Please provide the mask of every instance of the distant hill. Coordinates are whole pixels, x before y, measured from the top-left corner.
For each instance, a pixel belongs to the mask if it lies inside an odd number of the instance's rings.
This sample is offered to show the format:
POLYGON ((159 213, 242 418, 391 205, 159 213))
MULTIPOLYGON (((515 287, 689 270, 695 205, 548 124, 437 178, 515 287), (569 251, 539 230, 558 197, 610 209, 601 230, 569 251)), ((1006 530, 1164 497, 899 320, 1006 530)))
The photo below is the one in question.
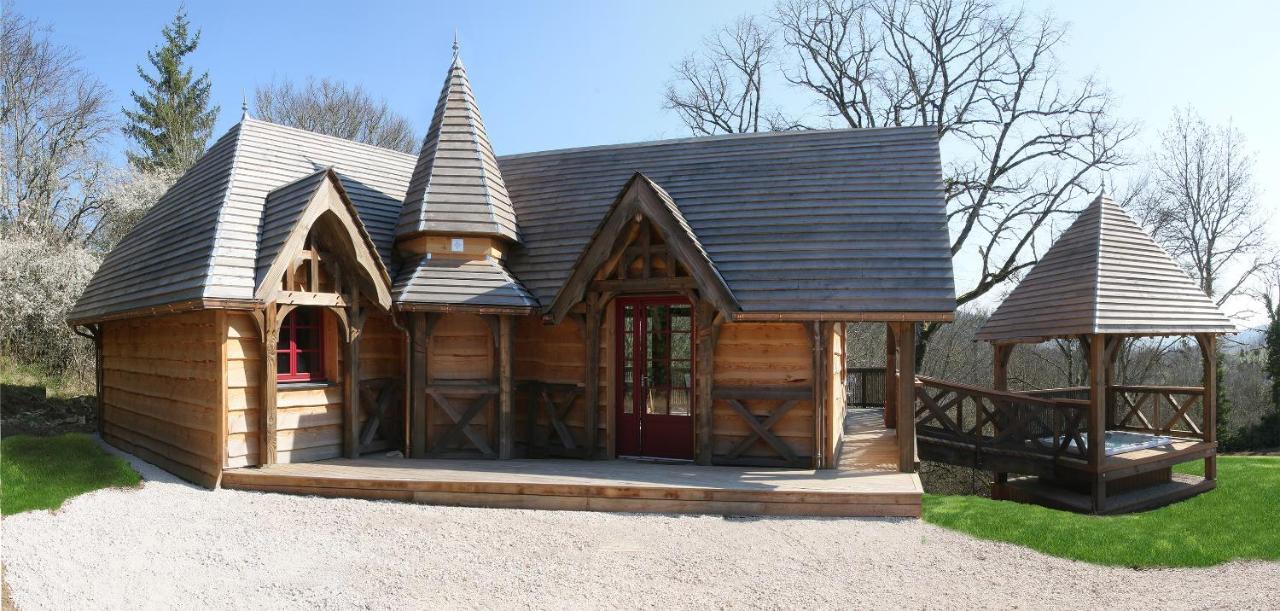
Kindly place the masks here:
POLYGON ((1265 344, 1266 325, 1264 325, 1244 330, 1235 334, 1225 336, 1221 344, 1223 351, 1231 353, 1244 352, 1260 348, 1265 344))

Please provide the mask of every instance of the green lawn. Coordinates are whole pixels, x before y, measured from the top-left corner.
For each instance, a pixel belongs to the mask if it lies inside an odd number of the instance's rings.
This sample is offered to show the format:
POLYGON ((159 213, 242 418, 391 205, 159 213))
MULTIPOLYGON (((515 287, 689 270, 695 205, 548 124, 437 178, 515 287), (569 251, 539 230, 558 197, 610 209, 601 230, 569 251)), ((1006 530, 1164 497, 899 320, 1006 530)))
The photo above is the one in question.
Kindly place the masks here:
MULTIPOLYGON (((982 538, 1023 545, 1048 554, 1099 564, 1139 567, 1162 567, 1208 566, 1235 559, 1259 559, 1280 560, 1280 457, 1223 456, 1218 459, 1218 486, 1214 491, 1152 511, 1118 516, 1086 516, 1029 505, 969 496, 924 495, 923 518, 928 522, 982 538)), ((1179 465, 1179 472, 1202 474, 1202 462, 1179 465)))
POLYGON ((0 442, 0 514, 9 515, 34 509, 57 509, 66 500, 76 495, 106 487, 130 487, 138 485, 142 479, 124 460, 106 453, 90 437, 80 434, 67 434, 55 437, 18 436, 5 438, 0 442))

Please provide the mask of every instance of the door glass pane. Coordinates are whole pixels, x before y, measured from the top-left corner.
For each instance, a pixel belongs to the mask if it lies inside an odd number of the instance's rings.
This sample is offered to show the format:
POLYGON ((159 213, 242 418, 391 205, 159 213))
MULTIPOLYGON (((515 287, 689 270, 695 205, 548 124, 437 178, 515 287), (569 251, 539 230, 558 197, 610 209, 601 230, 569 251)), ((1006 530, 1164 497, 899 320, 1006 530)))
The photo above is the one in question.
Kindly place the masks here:
POLYGON ((633 306, 628 305, 624 307, 624 329, 629 331, 633 329, 633 325, 634 315, 633 306))
POLYGON ((687 387, 691 386, 691 361, 683 361, 673 360, 671 363, 671 386, 687 387))
POLYGON ((623 390, 622 405, 624 414, 632 414, 634 410, 633 405, 633 387, 630 376, 628 375, 623 386, 623 390))
POLYGON ((666 360, 651 360, 649 363, 649 385, 652 387, 666 387, 671 385, 671 381, 670 362, 666 360))
POLYGON ((689 334, 683 333, 674 333, 670 336, 671 346, 671 355, 673 358, 686 359, 691 359, 691 346, 689 334))
POLYGON ((286 352, 279 352, 277 355, 277 372, 287 374, 292 372, 290 368, 290 353, 286 352))
POLYGON ((676 415, 687 416, 691 414, 690 407, 690 388, 672 388, 670 391, 669 414, 676 415))
POLYGON ((665 388, 654 388, 650 387, 647 396, 646 414, 657 415, 666 415, 668 412, 668 404, 669 390, 665 388))
POLYGON ((691 314, 689 306, 671 306, 671 328, 675 330, 680 330, 687 331, 691 329, 691 314))

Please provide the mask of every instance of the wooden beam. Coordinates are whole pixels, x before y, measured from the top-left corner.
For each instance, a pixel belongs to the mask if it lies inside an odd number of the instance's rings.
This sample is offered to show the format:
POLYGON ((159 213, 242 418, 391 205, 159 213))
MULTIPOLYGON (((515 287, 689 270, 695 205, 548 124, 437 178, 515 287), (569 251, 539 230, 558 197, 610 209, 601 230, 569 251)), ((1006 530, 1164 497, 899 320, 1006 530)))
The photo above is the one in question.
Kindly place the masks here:
POLYGON ((596 294, 592 293, 587 296, 584 340, 586 352, 586 358, 584 398, 587 458, 594 457, 597 447, 599 405, 598 407, 600 360, 600 330, 601 322, 600 309, 601 305, 596 294))
POLYGON ((590 290, 594 292, 604 292, 625 290, 632 292, 657 292, 664 291, 677 292, 697 288, 697 283, 695 279, 690 277, 654 277, 652 278, 636 278, 617 280, 598 280, 590 283, 590 290))
POLYGON ((414 313, 409 316, 410 326, 410 375, 409 384, 410 406, 410 418, 407 425, 410 429, 410 453, 413 458, 422 458, 426 456, 427 446, 427 396, 426 392, 427 380, 427 348, 429 333, 429 322, 430 315, 422 313, 414 313))
POLYGON ((1202 352, 1203 380, 1204 391, 1203 398, 1203 437, 1206 442, 1214 444, 1215 449, 1213 454, 1205 458, 1204 468, 1205 478, 1209 480, 1216 480, 1216 451, 1217 407, 1216 403, 1217 393, 1217 368, 1216 335, 1212 334, 1198 334, 1196 338, 1202 352))
POLYGON ((361 402, 360 385, 360 350, 365 313, 360 305, 358 289, 353 288, 352 303, 347 319, 344 367, 344 400, 343 437, 344 455, 348 458, 358 458, 360 446, 359 429, 359 419, 361 402))
POLYGON ((262 313, 261 335, 263 358, 262 377, 260 385, 259 462, 262 466, 276 463, 276 445, 277 357, 277 352, 280 324, 283 314, 275 303, 268 303, 262 313))
POLYGON ((514 337, 512 316, 500 316, 499 325, 498 375, 499 379, 499 459, 512 459, 514 452, 514 430, 515 422, 513 388, 513 351, 514 337))
POLYGON ((343 295, 336 293, 326 293, 299 291, 280 291, 276 296, 276 302, 280 304, 332 307, 347 307, 348 303, 343 295))
POLYGON ((824 424, 827 420, 829 407, 827 399, 829 384, 830 368, 825 357, 828 341, 824 333, 827 323, 815 321, 809 324, 811 340, 813 375, 812 374, 814 427, 813 447, 811 454, 814 463, 812 468, 822 468, 827 458, 824 450, 826 433, 824 424))
POLYGON ((716 316, 715 306, 707 301, 699 300, 696 305, 697 319, 695 323, 696 343, 695 380, 696 392, 695 401, 697 436, 697 446, 695 454, 696 463, 700 465, 711 465, 714 450, 713 443, 714 413, 714 356, 721 317, 716 316))
POLYGON ((1093 480, 1091 492, 1094 513, 1103 513, 1106 502, 1106 482, 1100 474, 1106 460, 1105 447, 1105 406, 1107 358, 1105 341, 1101 335, 1082 336, 1082 342, 1088 346, 1088 360, 1090 393, 1088 419, 1088 460, 1093 471, 1092 476, 1093 480))
POLYGON ((897 338, 897 409, 897 467, 903 473, 914 473, 915 469, 915 323, 900 323, 892 337, 897 338))

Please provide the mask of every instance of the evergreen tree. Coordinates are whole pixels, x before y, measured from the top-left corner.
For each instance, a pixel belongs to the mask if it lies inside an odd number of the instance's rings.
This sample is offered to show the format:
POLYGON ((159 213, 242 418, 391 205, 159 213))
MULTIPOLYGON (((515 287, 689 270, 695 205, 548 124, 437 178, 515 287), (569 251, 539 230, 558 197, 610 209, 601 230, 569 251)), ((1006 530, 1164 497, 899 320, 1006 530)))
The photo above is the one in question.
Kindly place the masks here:
POLYGON ((180 173, 190 167, 203 152, 212 131, 219 108, 209 106, 211 84, 207 71, 195 79, 192 69, 184 64, 184 59, 198 47, 200 31, 192 32, 183 8, 162 31, 164 41, 157 49, 148 52, 147 57, 156 74, 150 76, 140 64, 137 72, 147 86, 146 93, 130 92, 138 110, 123 112, 129 121, 123 132, 136 143, 138 149, 127 154, 132 166, 142 170, 162 169, 180 173))

